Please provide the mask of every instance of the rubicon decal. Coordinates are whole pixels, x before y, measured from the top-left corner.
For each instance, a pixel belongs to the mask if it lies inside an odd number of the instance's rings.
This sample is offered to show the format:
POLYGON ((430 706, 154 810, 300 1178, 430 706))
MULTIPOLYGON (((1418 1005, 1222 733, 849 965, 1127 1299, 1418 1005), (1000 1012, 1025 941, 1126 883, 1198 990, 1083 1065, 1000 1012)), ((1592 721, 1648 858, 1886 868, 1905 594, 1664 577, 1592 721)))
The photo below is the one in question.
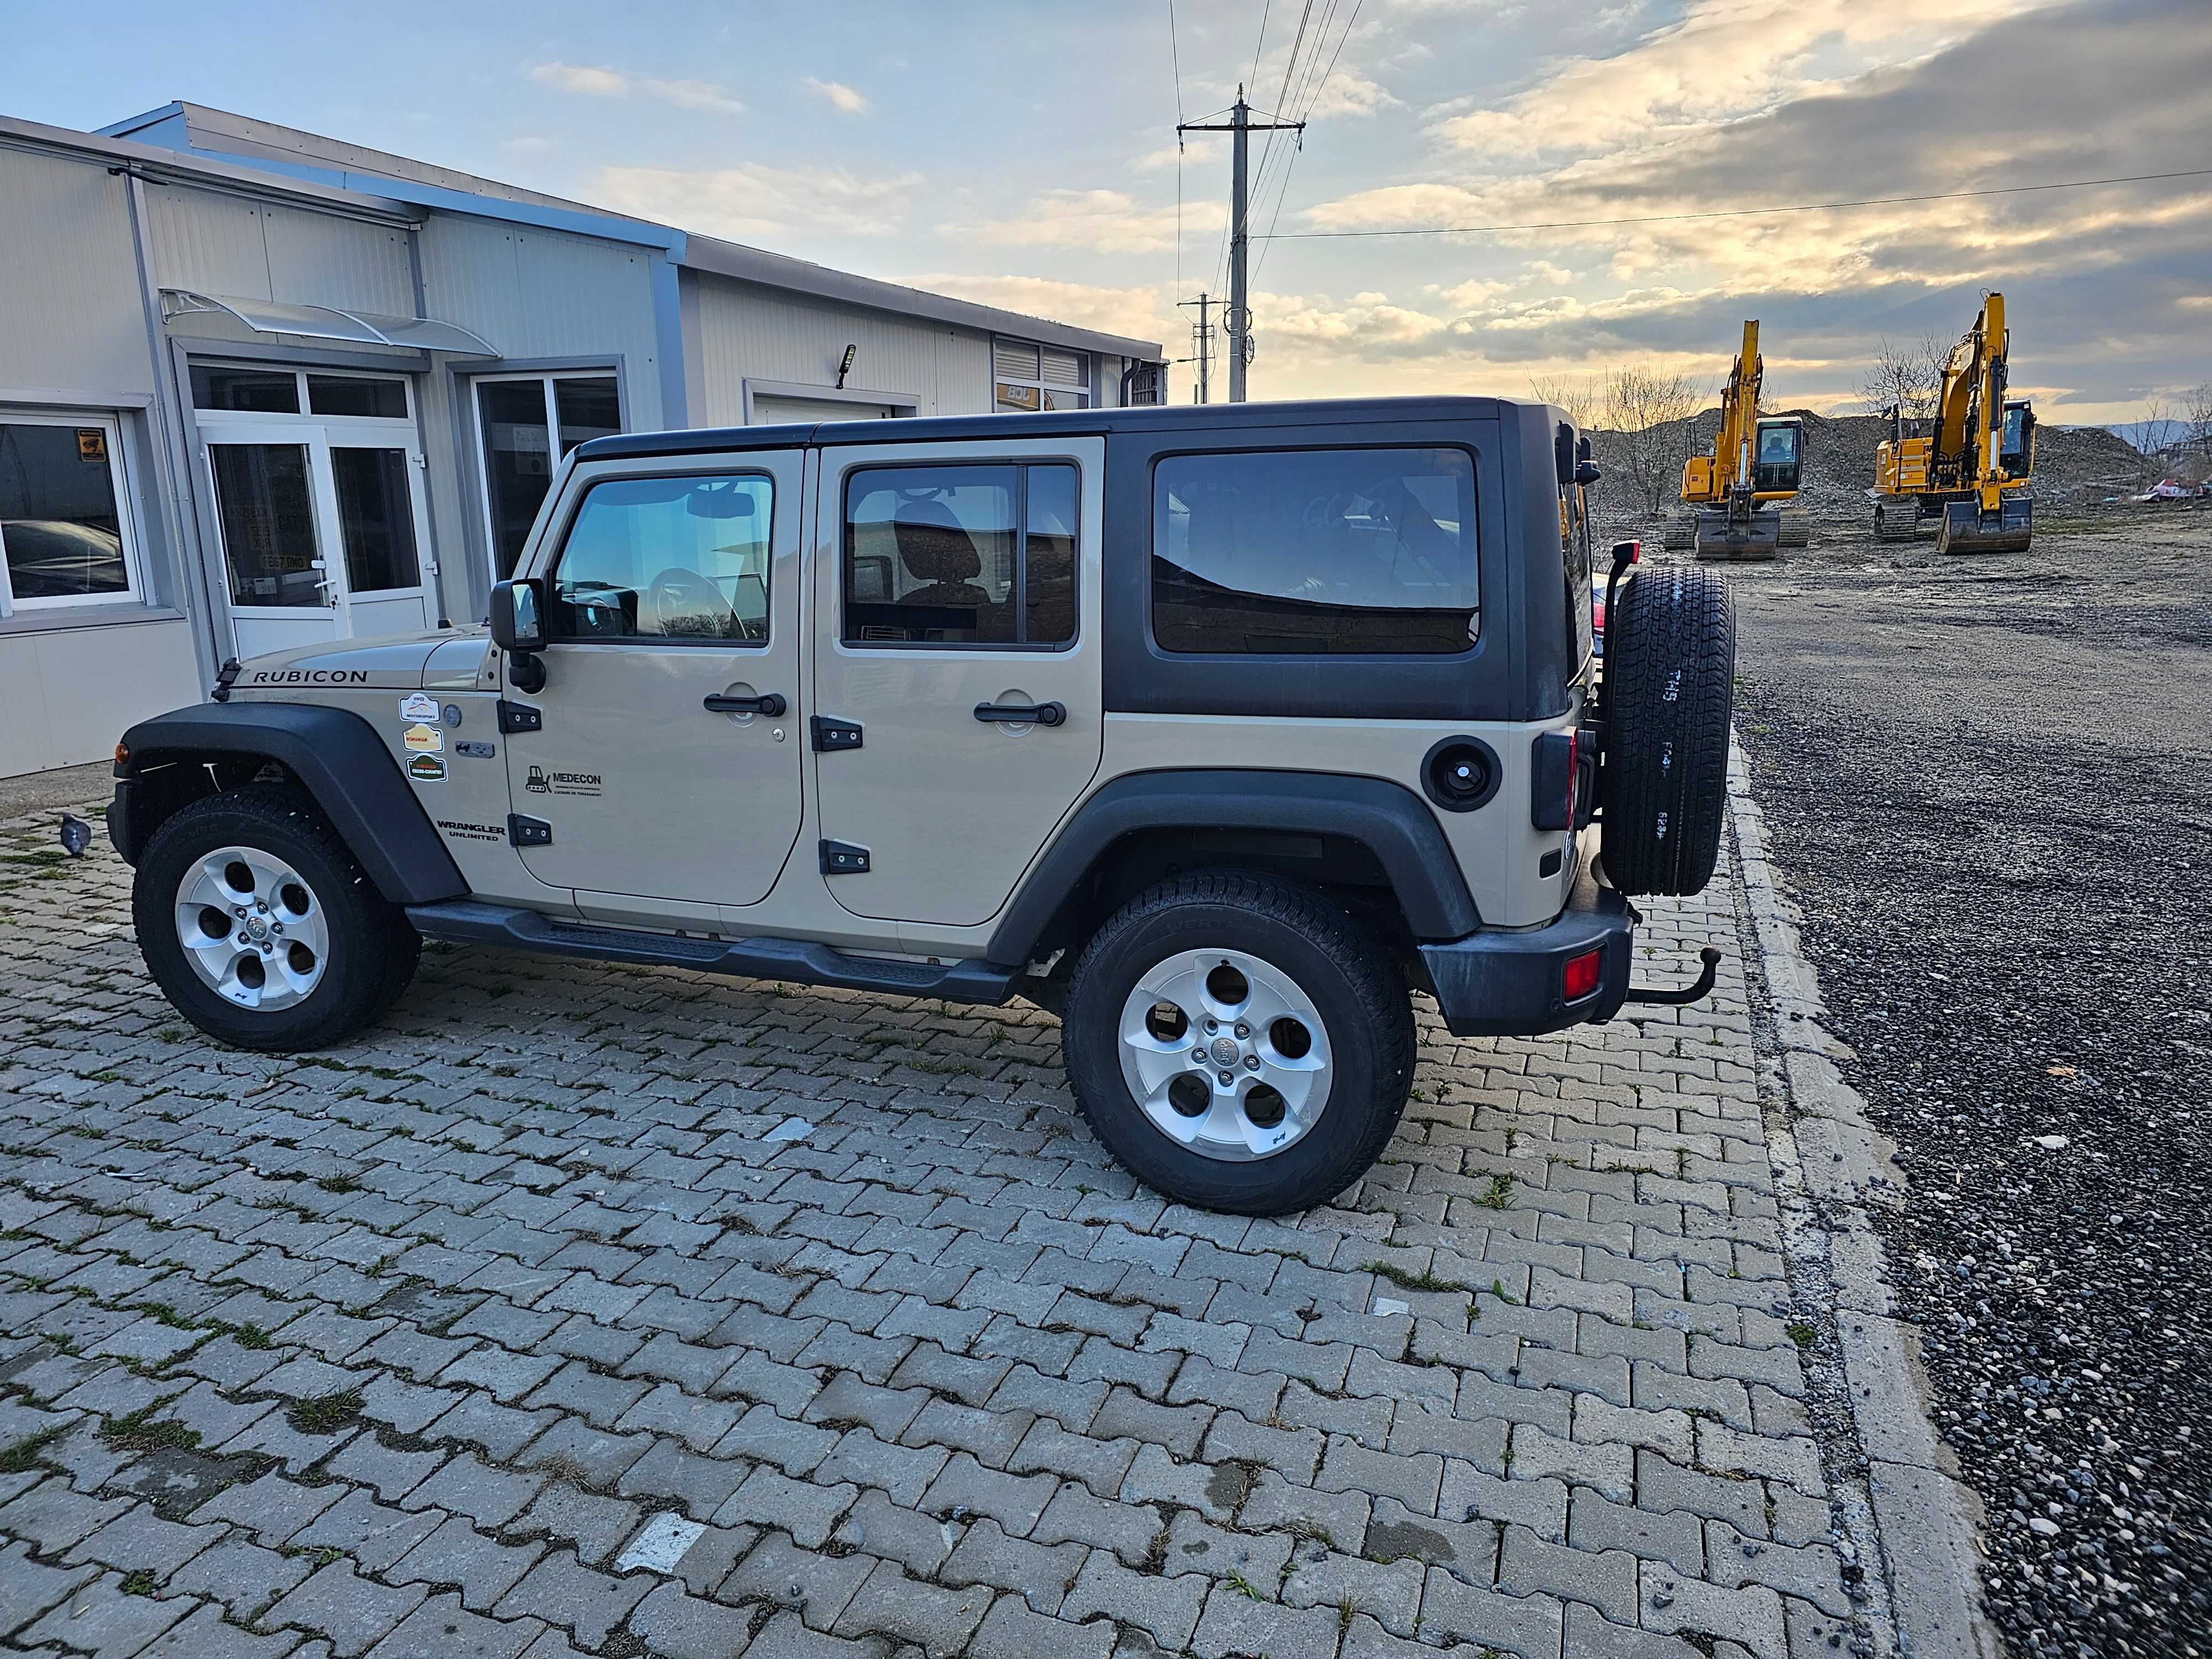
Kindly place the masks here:
POLYGON ((248 683, 257 684, 367 684, 370 676, 367 670, 279 669, 254 672, 248 683))

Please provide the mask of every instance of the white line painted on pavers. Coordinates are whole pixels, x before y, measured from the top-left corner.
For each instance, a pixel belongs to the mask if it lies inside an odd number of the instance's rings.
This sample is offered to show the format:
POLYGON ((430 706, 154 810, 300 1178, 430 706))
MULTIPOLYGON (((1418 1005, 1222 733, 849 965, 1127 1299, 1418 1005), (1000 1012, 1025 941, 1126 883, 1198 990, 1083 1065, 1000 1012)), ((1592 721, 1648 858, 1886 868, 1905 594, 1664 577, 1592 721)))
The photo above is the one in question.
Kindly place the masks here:
POLYGON ((1901 1653, 1913 1659, 1997 1659, 2002 1650, 1981 1611, 1978 1500, 1955 1477, 1955 1462, 1931 1424, 1913 1327, 1897 1320, 1882 1249, 1868 1212, 1875 1203, 1896 1208, 1907 1200, 1904 1180, 1889 1160, 1890 1145, 1869 1123, 1863 1100, 1833 1064, 1850 1051, 1826 1030, 1816 973, 1802 951, 1794 911, 1777 887, 1762 812, 1752 792, 1745 752, 1732 742, 1729 787, 1737 862, 1765 981, 1775 1030, 1760 1042, 1762 1081, 1784 1098, 1769 1133, 1794 1285, 1815 1305, 1832 1310, 1836 1344, 1863 1475, 1840 1483, 1846 1511, 1878 1553, 1879 1585, 1901 1653))

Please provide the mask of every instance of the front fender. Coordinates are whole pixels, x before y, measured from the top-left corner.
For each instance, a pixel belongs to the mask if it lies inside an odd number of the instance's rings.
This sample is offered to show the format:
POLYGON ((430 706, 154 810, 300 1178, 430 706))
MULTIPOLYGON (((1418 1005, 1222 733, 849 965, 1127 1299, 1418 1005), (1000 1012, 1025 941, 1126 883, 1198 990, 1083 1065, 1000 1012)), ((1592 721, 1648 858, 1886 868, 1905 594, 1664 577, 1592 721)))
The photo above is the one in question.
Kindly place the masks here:
POLYGON ((116 793, 106 820, 111 839, 125 862, 134 864, 166 812, 155 802, 175 804, 204 790, 179 792, 158 787, 167 769, 232 761, 276 762, 299 781, 384 896, 396 904, 422 904, 463 896, 470 890, 387 747, 364 718, 348 710, 308 704, 255 702, 199 705, 157 716, 133 726, 125 735, 116 766, 116 793))

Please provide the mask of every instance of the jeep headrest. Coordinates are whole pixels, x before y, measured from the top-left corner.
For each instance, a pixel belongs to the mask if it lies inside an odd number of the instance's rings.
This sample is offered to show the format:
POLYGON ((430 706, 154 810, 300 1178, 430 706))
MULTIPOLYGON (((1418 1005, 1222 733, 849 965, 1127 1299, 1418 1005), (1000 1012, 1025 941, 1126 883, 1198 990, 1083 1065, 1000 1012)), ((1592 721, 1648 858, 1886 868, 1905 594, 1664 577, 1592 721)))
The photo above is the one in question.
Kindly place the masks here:
POLYGON ((981 573, 981 560, 971 538, 940 501, 930 501, 902 502, 894 522, 895 538, 901 559, 910 575, 923 582, 963 582, 981 573))

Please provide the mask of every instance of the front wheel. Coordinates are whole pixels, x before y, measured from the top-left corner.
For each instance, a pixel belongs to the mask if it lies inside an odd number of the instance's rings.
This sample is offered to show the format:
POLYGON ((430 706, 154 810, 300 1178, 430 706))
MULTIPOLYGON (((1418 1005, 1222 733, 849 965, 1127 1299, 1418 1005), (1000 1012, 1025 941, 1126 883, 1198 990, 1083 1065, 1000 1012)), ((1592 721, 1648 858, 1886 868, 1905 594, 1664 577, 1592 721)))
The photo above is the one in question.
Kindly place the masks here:
POLYGON ((1403 981, 1369 932, 1318 894, 1270 876, 1233 872, 1187 876, 1152 888, 1112 916, 1085 949, 1070 985, 1062 1042, 1074 1094, 1095 1133, 1133 1173, 1167 1196, 1205 1209, 1270 1216, 1326 1203, 1355 1182, 1381 1152, 1397 1125, 1411 1085, 1415 1035, 1403 981))
POLYGON ((310 1050, 336 1042, 380 1017, 405 988, 419 960, 421 940, 403 915, 386 901, 306 797, 289 788, 259 786, 208 796, 179 811, 157 830, 139 860, 133 887, 133 915, 142 953, 155 981, 180 1012, 207 1035, 240 1048, 279 1052, 310 1050))

